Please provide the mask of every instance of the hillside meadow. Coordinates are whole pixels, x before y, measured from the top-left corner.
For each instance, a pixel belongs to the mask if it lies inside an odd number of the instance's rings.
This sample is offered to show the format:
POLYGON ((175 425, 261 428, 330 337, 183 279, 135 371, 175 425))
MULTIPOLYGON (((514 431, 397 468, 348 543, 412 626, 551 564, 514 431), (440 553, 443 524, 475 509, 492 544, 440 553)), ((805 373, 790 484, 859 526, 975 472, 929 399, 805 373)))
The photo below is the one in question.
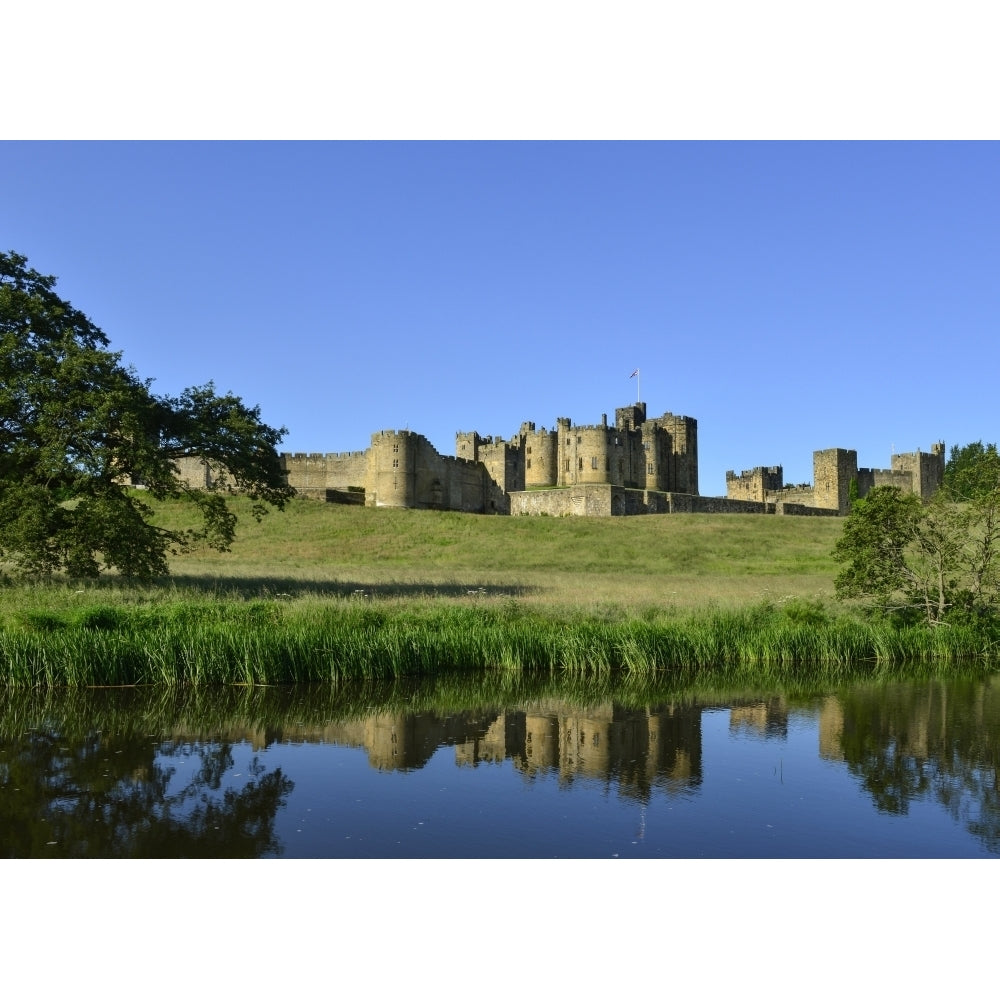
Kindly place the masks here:
MULTIPOLYGON (((576 612, 614 607, 629 615, 651 607, 687 610, 708 606, 741 607, 764 600, 780 601, 793 597, 832 601, 835 567, 830 553, 843 525, 841 519, 735 515, 665 515, 624 518, 514 518, 419 510, 377 509, 331 505, 302 499, 257 523, 244 511, 237 539, 230 553, 199 552, 173 559, 172 570, 176 583, 237 589, 247 594, 279 590, 297 595, 349 595, 360 589, 377 598, 452 598, 513 596, 528 606, 576 612)), ((160 505, 163 524, 184 525, 182 505, 160 505)))

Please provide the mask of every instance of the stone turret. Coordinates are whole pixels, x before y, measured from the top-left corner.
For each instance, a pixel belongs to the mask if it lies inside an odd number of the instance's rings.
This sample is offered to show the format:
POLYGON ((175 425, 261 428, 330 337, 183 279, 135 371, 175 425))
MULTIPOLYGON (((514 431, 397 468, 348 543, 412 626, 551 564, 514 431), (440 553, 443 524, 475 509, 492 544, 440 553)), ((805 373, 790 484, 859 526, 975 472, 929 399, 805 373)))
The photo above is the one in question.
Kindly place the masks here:
POLYGON ((391 507, 415 507, 416 471, 415 435, 408 431, 383 430, 372 435, 371 444, 371 458, 366 486, 366 502, 368 506, 391 507))

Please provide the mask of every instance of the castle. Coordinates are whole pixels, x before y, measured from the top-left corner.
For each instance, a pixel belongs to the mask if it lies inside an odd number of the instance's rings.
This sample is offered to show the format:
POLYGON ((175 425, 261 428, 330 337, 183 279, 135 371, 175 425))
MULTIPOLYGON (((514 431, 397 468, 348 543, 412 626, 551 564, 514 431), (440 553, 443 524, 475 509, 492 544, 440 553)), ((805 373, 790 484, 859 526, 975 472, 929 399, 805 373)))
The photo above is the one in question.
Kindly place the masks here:
POLYGON ((944 467, 944 444, 935 444, 931 452, 892 456, 892 470, 858 469, 856 452, 835 448, 814 453, 815 486, 808 488, 785 487, 780 466, 755 468, 738 476, 727 471, 727 497, 700 496, 698 488, 697 420, 668 413, 648 419, 645 402, 617 408, 613 425, 604 414, 598 424, 578 425, 560 416, 551 431, 527 421, 508 440, 467 431, 456 434, 456 456, 442 456, 423 435, 408 431, 384 430, 373 433, 368 450, 343 453, 281 454, 281 461, 289 482, 299 494, 333 502, 382 507, 419 508, 510 515, 542 514, 607 516, 673 512, 760 513, 835 516, 848 513, 853 480, 861 497, 874 486, 892 484, 926 498, 940 485, 944 467))
POLYGON ((891 456, 889 469, 858 468, 856 451, 836 448, 813 452, 814 486, 785 486, 782 466, 756 467, 736 475, 732 470, 726 473, 727 496, 732 499, 762 502, 776 506, 791 503, 827 510, 846 516, 850 509, 852 481, 859 499, 877 486, 894 486, 906 493, 913 493, 925 500, 929 499, 942 483, 945 464, 945 442, 933 443, 930 453, 919 451, 891 456))
POLYGON ((574 512, 600 514, 634 513, 663 509, 669 494, 698 497, 696 420, 668 413, 648 419, 644 402, 617 409, 613 426, 603 414, 599 424, 582 426, 560 417, 551 431, 526 421, 509 440, 466 431, 456 434, 456 457, 441 456, 424 436, 408 431, 383 430, 372 435, 370 448, 362 452, 326 454, 282 454, 281 459, 290 484, 301 494, 338 502, 352 502, 381 507, 412 507, 501 514, 574 512), (576 499, 565 496, 568 489, 576 499))

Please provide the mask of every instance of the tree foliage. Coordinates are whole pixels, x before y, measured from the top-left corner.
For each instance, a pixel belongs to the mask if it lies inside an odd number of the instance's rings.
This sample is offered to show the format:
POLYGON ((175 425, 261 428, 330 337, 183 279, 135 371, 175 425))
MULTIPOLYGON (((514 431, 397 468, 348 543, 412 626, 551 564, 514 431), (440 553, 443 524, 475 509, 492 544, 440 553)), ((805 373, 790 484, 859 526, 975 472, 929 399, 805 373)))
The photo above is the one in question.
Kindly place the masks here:
MULTIPOLYGON (((877 487, 853 505, 833 555, 844 567, 835 580, 835 590, 839 598, 867 598, 875 610, 902 618, 919 617, 932 626, 960 620, 995 621, 1000 610, 1000 568, 996 559, 1000 538, 1000 487, 960 502, 948 488, 939 490, 928 503, 895 487, 877 487)), ((969 476, 981 477, 981 470, 969 476)))
POLYGON ((0 252, 0 556, 28 574, 47 575, 61 569, 74 576, 96 576, 102 568, 114 568, 127 577, 166 574, 168 555, 200 542, 225 551, 233 540, 237 521, 224 500, 229 486, 254 498, 254 515, 259 519, 270 505, 281 508, 293 491, 286 484, 275 447, 286 432, 261 422, 259 408, 247 406, 234 394, 217 395, 213 384, 188 389, 176 397, 153 395, 150 380, 140 380, 108 346, 108 337, 81 312, 55 294, 55 279, 30 268, 24 255, 0 252), (129 484, 140 483, 152 498, 188 498, 201 512, 199 529, 170 532, 152 524, 150 507, 129 484), (210 488, 200 487, 182 478, 177 460, 192 457, 206 460, 218 475, 210 488))
POLYGON ((1000 486, 1000 456, 995 443, 984 445, 981 440, 962 446, 953 446, 944 471, 943 484, 956 501, 979 499, 997 490, 1000 486))

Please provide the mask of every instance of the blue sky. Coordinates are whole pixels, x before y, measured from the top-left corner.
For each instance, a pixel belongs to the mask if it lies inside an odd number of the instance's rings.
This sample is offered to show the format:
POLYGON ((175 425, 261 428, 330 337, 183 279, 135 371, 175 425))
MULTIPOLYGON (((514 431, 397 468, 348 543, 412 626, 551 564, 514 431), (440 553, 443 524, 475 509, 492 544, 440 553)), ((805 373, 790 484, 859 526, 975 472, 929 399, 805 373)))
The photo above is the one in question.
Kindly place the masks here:
POLYGON ((587 425, 636 399, 635 367, 650 416, 669 410, 698 420, 701 493, 724 494, 726 470, 781 463, 787 483, 811 481, 813 449, 856 448, 861 466, 888 467, 890 453, 999 438, 995 401, 1000 352, 1000 144, 989 142, 292 142, 0 142, 0 248, 25 253, 36 270, 59 276, 58 290, 106 332, 114 349, 162 394, 210 381, 261 406, 265 421, 288 428, 283 451, 363 450, 376 429, 409 427, 450 455, 458 429, 509 437, 525 420, 550 428, 561 415, 587 425))

